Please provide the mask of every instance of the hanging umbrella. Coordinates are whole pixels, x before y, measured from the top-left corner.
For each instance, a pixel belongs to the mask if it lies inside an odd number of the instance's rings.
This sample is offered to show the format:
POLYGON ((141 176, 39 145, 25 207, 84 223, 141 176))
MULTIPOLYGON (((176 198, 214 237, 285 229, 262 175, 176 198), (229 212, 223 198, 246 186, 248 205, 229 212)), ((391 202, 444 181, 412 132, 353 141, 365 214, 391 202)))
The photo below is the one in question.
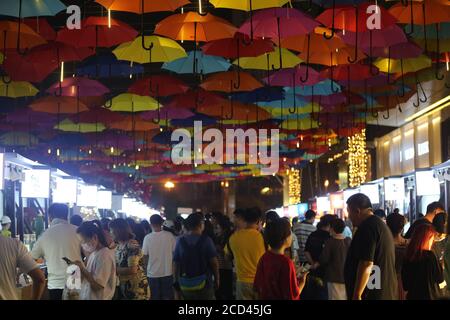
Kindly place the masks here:
POLYGON ((67 132, 77 132, 81 133, 96 132, 101 132, 105 130, 106 128, 104 124, 102 123, 75 123, 70 120, 70 119, 66 119, 55 125, 54 129, 67 132))
POLYGON ((208 126, 216 124, 217 121, 213 118, 205 115, 197 114, 192 117, 184 119, 174 119, 170 121, 171 125, 177 127, 193 127, 195 121, 201 121, 203 126, 208 126))
POLYGON ((206 55, 201 51, 194 52, 189 52, 187 57, 182 58, 169 62, 163 63, 162 69, 174 72, 180 74, 186 74, 197 73, 206 74, 225 71, 229 69, 231 65, 228 61, 223 58, 215 56, 206 55))
POLYGON ((57 120, 56 116, 51 115, 33 111, 29 109, 24 109, 26 110, 21 109, 13 112, 6 115, 6 121, 13 124, 33 124, 38 123, 42 126, 44 123, 53 124, 57 120))
POLYGON ((185 108, 185 109, 180 108, 168 107, 164 107, 160 109, 160 114, 158 115, 157 111, 152 111, 144 112, 140 115, 141 119, 146 120, 151 120, 156 118, 159 116, 164 119, 183 119, 188 118, 194 116, 194 113, 185 108))
POLYGON ((266 37, 277 40, 279 55, 279 65, 282 69, 283 63, 281 49, 281 39, 292 36, 307 34, 313 31, 319 24, 313 19, 299 10, 292 8, 271 8, 258 11, 254 16, 251 21, 247 21, 239 28, 239 32, 249 35, 249 34, 261 37, 266 37))
POLYGON ((0 81, 0 96, 5 97, 17 98, 24 97, 29 97, 34 96, 40 91, 28 82, 22 81, 18 81, 16 82, 14 81, 10 83, 1 83, 0 81))
POLYGON ((6 49, 18 49, 19 52, 23 49, 29 49, 35 46, 47 43, 44 39, 38 34, 29 27, 23 24, 19 29, 18 23, 11 21, 0 21, 0 44, 2 47, 3 54, 5 55, 6 49), (18 43, 17 39, 20 39, 20 42, 18 43))
POLYGON ((101 96, 111 91, 101 83, 95 80, 90 79, 81 77, 71 77, 65 79, 61 82, 54 83, 51 87, 46 90, 47 93, 62 96, 80 97, 87 96, 91 97, 94 96, 101 96))
POLYGON ((191 90, 186 92, 182 94, 174 95, 169 102, 165 103, 165 107, 176 108, 194 108, 199 106, 208 105, 214 104, 222 101, 224 98, 219 95, 215 93, 209 92, 202 89, 197 89, 195 90, 191 90))
POLYGON ((264 86, 266 87, 259 88, 249 92, 240 92, 234 93, 230 96, 235 100, 237 100, 243 103, 248 103, 267 102, 271 101, 280 100, 284 98, 284 92, 282 87, 270 86, 264 86))
POLYGON ((122 11, 136 13, 138 14, 154 12, 170 11, 174 11, 179 8, 190 3, 188 0, 170 0, 156 1, 134 0, 96 0, 94 1, 100 4, 107 9, 113 11, 122 11), (142 11, 142 3, 144 7, 142 11))
POLYGON ((122 77, 129 76, 137 74, 142 74, 144 71, 144 67, 139 64, 135 64, 132 62, 118 60, 113 54, 109 53, 105 54, 99 55, 93 57, 86 60, 81 64, 77 66, 76 73, 79 76, 87 76, 93 78, 101 78, 122 77))
POLYGON ((266 120, 271 118, 271 114, 265 110, 255 105, 249 104, 245 104, 235 101, 225 100, 221 103, 216 105, 206 106, 199 107, 196 111, 203 114, 224 119, 241 120, 247 121, 251 121, 266 120), (232 110, 232 117, 227 114, 232 110))
POLYGON ((423 53, 423 49, 415 44, 411 42, 406 42, 404 43, 400 43, 387 47, 377 47, 372 49, 373 56, 378 57, 390 58, 394 59, 409 58, 416 58, 423 53))
POLYGON ((301 84, 308 85, 312 85, 317 83, 322 80, 320 74, 312 68, 304 65, 299 65, 294 68, 280 70, 273 74, 269 78, 265 78, 264 81, 268 84, 275 86, 289 86, 294 87, 301 84), (306 74, 310 75, 306 81, 301 77, 306 74))
MULTIPOLYGON (((7 58, 4 62, 3 67, 5 71, 9 76, 11 80, 18 81, 27 81, 37 83, 41 82, 51 74, 54 70, 58 68, 58 64, 54 61, 50 61, 43 63, 42 60, 38 61, 32 61, 25 55, 21 55, 16 52, 9 52, 7 58)), ((3 76, 3 82, 9 82, 5 80, 3 76)))
POLYGON ((38 99, 31 103, 29 107, 34 111, 38 112, 42 112, 54 114, 72 114, 89 110, 88 107, 76 98, 69 96, 65 97, 65 96, 60 97, 50 96, 46 96, 38 99))
POLYGON ((371 67, 363 64, 356 64, 348 65, 340 65, 333 68, 333 71, 330 70, 330 68, 323 70, 321 73, 322 78, 330 78, 331 73, 332 71, 332 76, 334 80, 346 80, 350 81, 359 80, 363 80, 372 77, 371 71, 371 67))
POLYGON ((296 66, 303 61, 298 57, 288 50, 283 48, 279 48, 274 51, 255 57, 243 57, 238 59, 233 62, 233 64, 238 65, 242 68, 246 69, 265 70, 270 69, 270 65, 272 69, 292 68, 296 66), (282 66, 280 63, 280 60, 284 62, 282 66))
POLYGON ((181 14, 174 14, 164 19, 157 24, 155 30, 155 34, 162 35, 176 40, 200 42, 207 42, 215 40, 233 37, 236 31, 235 27, 227 21, 221 18, 208 14, 204 16, 201 15, 196 12, 189 12, 181 14))
POLYGON ((120 121, 124 119, 123 115, 109 110, 104 108, 94 108, 87 111, 72 115, 69 119, 76 122, 89 123, 97 123, 101 121, 106 122, 115 122, 120 121))
POLYGON ((138 80, 131 85, 128 90, 128 93, 132 93, 140 96, 150 95, 154 97, 162 97, 180 94, 183 94, 189 90, 189 86, 181 80, 176 77, 169 75, 163 74, 158 75, 152 75, 148 77, 138 80))
POLYGON ((91 47, 95 48, 100 47, 110 47, 121 44, 125 42, 132 41, 138 34, 138 32, 126 24, 118 20, 111 18, 109 22, 107 17, 97 17, 91 16, 81 21, 81 28, 71 30, 66 27, 59 31, 57 37, 57 41, 78 47, 91 47))
MULTIPOLYGON (((329 50, 328 54, 324 53, 315 53, 314 51, 310 51, 310 54, 308 58, 307 52, 303 52, 299 54, 299 57, 305 61, 309 60, 309 64, 316 64, 328 66, 334 66, 343 64, 347 64, 349 63, 348 59, 352 58, 354 54, 355 49, 350 46, 346 46, 333 51, 329 50)), ((358 50, 356 63, 368 57, 360 50, 358 50)))
POLYGON ((106 104, 105 107, 111 111, 132 112, 132 113, 137 112, 147 111, 154 110, 158 109, 158 105, 159 105, 157 101, 151 97, 147 96, 141 96, 134 94, 127 93, 123 93, 115 97, 111 100, 110 104, 106 104))
MULTIPOLYGON (((329 79, 326 79, 314 85, 310 86, 298 86, 295 88, 297 96, 298 95, 305 96, 326 95, 330 95, 335 93, 340 92, 341 89, 339 85, 333 81, 329 79), (331 88, 335 88, 336 92, 331 88)), ((292 94, 293 89, 289 87, 285 87, 285 92, 288 96, 288 94, 292 94)))
POLYGON ((130 42, 124 43, 112 51, 116 57, 121 60, 131 61, 143 64, 145 63, 164 62, 175 60, 187 56, 185 50, 176 42, 167 38, 156 36, 144 36, 145 45, 151 48, 151 50, 145 50, 141 44, 141 38, 137 38, 130 42))
POLYGON ((77 48, 71 45, 53 41, 48 42, 48 43, 34 47, 26 54, 27 58, 33 62, 37 62, 54 63, 58 64, 63 61, 65 62, 72 61, 81 61, 90 56, 95 54, 94 50, 90 48, 77 48))
POLYGON ((146 121, 138 119, 132 119, 132 116, 128 116, 127 119, 117 122, 112 122, 107 124, 108 128, 113 129, 126 131, 130 132, 131 131, 135 132, 136 131, 146 131, 159 128, 159 125, 156 124, 151 121, 146 121))
POLYGON ((405 59, 390 59, 382 58, 375 60, 374 64, 380 71, 388 73, 401 73, 416 72, 422 69, 427 68, 431 66, 431 59, 426 56, 422 55, 417 58, 405 59))
POLYGON ((241 83, 239 88, 237 89, 233 87, 234 82, 237 77, 236 72, 231 71, 214 74, 207 77, 207 79, 199 86, 202 88, 209 91, 231 92, 236 91, 236 92, 245 91, 251 91, 262 87, 263 85, 261 83, 248 73, 241 72, 241 83))
POLYGON ((56 39, 57 34, 53 28, 45 18, 41 18, 37 17, 35 18, 29 18, 23 19, 23 24, 28 26, 29 27, 47 41, 55 41, 56 39))

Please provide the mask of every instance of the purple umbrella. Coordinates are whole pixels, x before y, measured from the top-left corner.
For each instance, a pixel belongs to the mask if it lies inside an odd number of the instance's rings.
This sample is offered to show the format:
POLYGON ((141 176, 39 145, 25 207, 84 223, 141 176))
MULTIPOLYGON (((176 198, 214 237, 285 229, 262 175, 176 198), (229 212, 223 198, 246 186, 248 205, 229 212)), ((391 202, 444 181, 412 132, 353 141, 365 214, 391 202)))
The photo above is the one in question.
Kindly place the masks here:
POLYGON ((270 76, 263 79, 268 85, 277 86, 284 86, 293 87, 301 85, 313 85, 323 80, 318 72, 312 68, 305 65, 300 65, 293 68, 280 70, 270 76), (303 75, 307 73, 309 74, 308 79, 304 82, 302 79, 303 75))
POLYGON ((238 32, 248 35, 253 39, 253 36, 277 39, 278 37, 278 43, 280 59, 280 69, 282 69, 281 46, 281 38, 308 34, 314 30, 320 24, 312 18, 299 10, 292 8, 270 8, 261 10, 254 14, 251 19, 245 22, 240 28, 238 32))
POLYGON ((84 97, 94 97, 101 96, 111 91, 108 88, 98 81, 86 78, 80 77, 74 77, 72 78, 65 78, 62 82, 58 82, 52 85, 46 92, 58 96, 84 97))
POLYGON ((33 111, 29 109, 24 110, 20 110, 7 114, 6 119, 7 122, 15 124, 26 124, 33 123, 31 124, 39 123, 39 125, 45 125, 47 124, 51 126, 56 123, 57 119, 56 115, 33 111))
POLYGON ((169 119, 185 119, 195 115, 188 109, 184 108, 166 107, 162 107, 159 112, 160 113, 158 116, 158 111, 156 110, 145 112, 140 115, 143 120, 151 120, 159 117, 160 116, 163 120, 164 118, 169 119))

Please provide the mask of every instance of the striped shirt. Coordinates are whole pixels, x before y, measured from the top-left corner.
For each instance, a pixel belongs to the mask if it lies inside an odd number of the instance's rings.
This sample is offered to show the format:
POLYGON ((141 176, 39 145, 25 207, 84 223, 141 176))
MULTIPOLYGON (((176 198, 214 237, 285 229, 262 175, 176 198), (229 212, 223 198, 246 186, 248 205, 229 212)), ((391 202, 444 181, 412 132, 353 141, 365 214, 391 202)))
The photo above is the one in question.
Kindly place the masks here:
POLYGON ((301 222, 303 223, 298 223, 294 226, 293 230, 298 240, 299 250, 299 261, 302 262, 308 262, 304 253, 306 242, 309 236, 312 232, 316 231, 316 227, 314 225, 307 222, 301 222))

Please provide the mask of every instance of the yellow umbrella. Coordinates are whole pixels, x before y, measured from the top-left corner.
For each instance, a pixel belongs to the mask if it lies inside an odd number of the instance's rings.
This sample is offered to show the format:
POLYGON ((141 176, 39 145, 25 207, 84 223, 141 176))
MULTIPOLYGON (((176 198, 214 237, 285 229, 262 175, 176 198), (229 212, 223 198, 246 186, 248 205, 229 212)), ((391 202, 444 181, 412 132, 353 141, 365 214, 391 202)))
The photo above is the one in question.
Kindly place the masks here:
POLYGON ((68 119, 66 119, 55 125, 54 129, 56 129, 67 132, 77 132, 84 133, 101 132, 105 130, 107 128, 101 123, 75 123, 68 119))
POLYGON ((300 119, 297 121, 296 119, 292 119, 284 120, 280 126, 280 128, 290 130, 307 130, 313 128, 318 128, 318 124, 316 120, 312 120, 312 122, 310 118, 306 118, 304 119, 300 119))
POLYGON ((4 60, 4 56, 1 52, 0 54, 0 64, 3 64, 4 60))
POLYGON ((6 84, 3 82, 0 83, 0 96, 14 98, 31 96, 35 96, 39 91, 38 89, 34 87, 31 83, 23 81, 16 81, 18 82, 13 81, 12 83, 6 84))
POLYGON ((210 2, 214 7, 219 8, 224 8, 240 10, 245 11, 250 11, 268 8, 275 7, 281 7, 292 0, 210 0, 210 2))
MULTIPOLYGON (((266 70, 273 67, 279 70, 280 66, 280 57, 279 48, 275 48, 273 52, 266 53, 256 57, 244 57, 234 60, 233 64, 237 65, 245 69, 266 70)), ((283 68, 292 68, 304 61, 303 60, 288 50, 281 47, 281 56, 282 60, 283 68)))
POLYGON ((398 73, 403 72, 403 74, 411 72, 416 72, 423 69, 430 67, 432 63, 430 58, 426 57, 424 54, 416 58, 402 59, 392 59, 384 58, 380 58, 375 61, 374 64, 381 72, 392 73, 398 73))
POLYGON ((145 36, 144 39, 146 48, 151 47, 153 48, 150 50, 145 50, 142 46, 142 42, 141 37, 138 37, 132 41, 124 43, 117 47, 113 52, 118 60, 122 60, 131 61, 142 64, 146 63, 163 62, 169 62, 181 58, 186 57, 187 55, 184 49, 175 41, 171 39, 158 36, 145 36))
POLYGON ((105 107, 111 111, 124 112, 136 112, 149 111, 158 109, 158 102, 153 98, 149 96, 141 96, 133 94, 127 93, 123 93, 113 98, 109 105, 105 103, 105 107))

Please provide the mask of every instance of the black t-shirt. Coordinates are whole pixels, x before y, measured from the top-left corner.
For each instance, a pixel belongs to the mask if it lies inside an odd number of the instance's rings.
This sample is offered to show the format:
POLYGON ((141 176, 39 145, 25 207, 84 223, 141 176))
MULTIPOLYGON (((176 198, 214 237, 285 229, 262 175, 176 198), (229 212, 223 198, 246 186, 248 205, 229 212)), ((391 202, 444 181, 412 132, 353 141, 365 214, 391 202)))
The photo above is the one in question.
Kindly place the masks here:
MULTIPOLYGON (((329 232, 322 230, 318 229, 310 234, 306 242, 305 247, 305 252, 309 252, 312 258, 316 262, 320 261, 319 260, 326 242, 331 237, 329 232)), ((311 274, 312 275, 322 278, 325 276, 325 269, 323 266, 319 266, 317 269, 312 271, 311 274)))
POLYGON ((428 220, 424 218, 422 218, 413 222, 413 223, 408 230, 404 236, 405 239, 410 239, 414 230, 420 225, 425 224, 430 224, 432 223, 428 220))
POLYGON ((405 260, 402 269, 402 277, 403 287, 407 294, 406 298, 409 300, 432 300, 440 298, 440 293, 439 284, 444 281, 442 268, 435 255, 432 251, 424 251, 422 257, 416 261, 413 262, 405 260))
MULTIPOLYGON (((351 299, 353 295, 358 267, 359 261, 372 261, 374 265, 379 267, 380 285, 379 289, 375 288, 366 287, 362 295, 362 299, 369 300, 395 300, 398 298, 397 293, 397 280, 395 266, 395 247, 392 235, 385 223, 378 216, 372 216, 363 221, 358 228, 354 236, 346 258, 344 274, 346 289, 348 298, 351 299)), ((375 283, 369 277, 369 284, 375 283)))

